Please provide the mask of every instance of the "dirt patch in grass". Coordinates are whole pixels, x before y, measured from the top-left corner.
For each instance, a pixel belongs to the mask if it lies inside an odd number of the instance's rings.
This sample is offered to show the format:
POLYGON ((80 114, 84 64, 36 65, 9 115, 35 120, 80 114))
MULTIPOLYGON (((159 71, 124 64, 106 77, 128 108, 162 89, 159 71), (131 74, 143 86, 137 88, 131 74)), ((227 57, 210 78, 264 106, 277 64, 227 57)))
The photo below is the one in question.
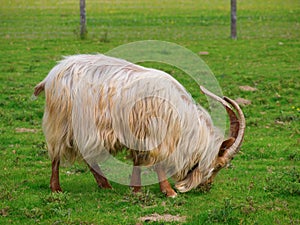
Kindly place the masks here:
POLYGON ((14 130, 18 133, 33 133, 38 132, 34 129, 24 128, 17 128, 14 130))
POLYGON ((159 222, 157 221, 164 222, 185 222, 186 218, 185 216, 174 215, 166 214, 160 215, 156 213, 142 217, 139 218, 140 221, 145 222, 159 222))
POLYGON ((257 88, 256 88, 249 86, 239 86, 239 88, 243 91, 248 91, 252 92, 257 91, 257 88))
POLYGON ((235 101, 240 105, 244 106, 249 105, 252 103, 251 100, 246 99, 242 98, 237 98, 235 101))

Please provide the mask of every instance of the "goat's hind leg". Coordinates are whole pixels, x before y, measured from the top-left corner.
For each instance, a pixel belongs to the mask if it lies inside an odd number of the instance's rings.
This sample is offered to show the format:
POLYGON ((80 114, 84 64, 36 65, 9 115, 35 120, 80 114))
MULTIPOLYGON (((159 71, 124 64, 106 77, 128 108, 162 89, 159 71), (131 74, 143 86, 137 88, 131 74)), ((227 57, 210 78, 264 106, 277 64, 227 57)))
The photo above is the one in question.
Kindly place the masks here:
POLYGON ((50 187, 52 192, 62 192, 62 190, 60 186, 59 179, 59 171, 60 159, 58 158, 54 158, 52 162, 52 173, 50 181, 50 187))

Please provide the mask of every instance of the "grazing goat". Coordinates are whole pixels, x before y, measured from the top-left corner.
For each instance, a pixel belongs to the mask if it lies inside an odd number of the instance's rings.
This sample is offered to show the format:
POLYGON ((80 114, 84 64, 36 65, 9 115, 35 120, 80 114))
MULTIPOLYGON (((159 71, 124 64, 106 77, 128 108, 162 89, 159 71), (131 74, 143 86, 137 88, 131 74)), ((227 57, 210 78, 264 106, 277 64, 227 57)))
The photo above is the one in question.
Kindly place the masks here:
POLYGON ((221 98, 201 87, 202 92, 224 105, 230 118, 230 136, 226 141, 218 129, 213 125, 211 117, 202 107, 195 103, 190 95, 179 82, 165 72, 136 65, 124 60, 99 54, 97 55, 78 55, 66 57, 53 68, 45 79, 35 87, 34 96, 45 90, 46 103, 43 121, 43 128, 52 164, 52 173, 50 184, 52 192, 61 191, 59 180, 59 166, 62 158, 72 162, 80 156, 87 163, 99 186, 103 188, 112 188, 98 164, 107 158, 108 153, 114 155, 126 148, 134 164, 131 181, 131 185, 136 193, 141 187, 141 166, 153 167, 157 173, 161 191, 170 197, 176 196, 176 192, 172 189, 166 178, 171 175, 176 182, 175 186, 179 192, 185 192, 202 185, 209 185, 219 170, 227 165, 239 150, 243 139, 245 127, 245 119, 242 111, 236 102, 227 97, 221 98))

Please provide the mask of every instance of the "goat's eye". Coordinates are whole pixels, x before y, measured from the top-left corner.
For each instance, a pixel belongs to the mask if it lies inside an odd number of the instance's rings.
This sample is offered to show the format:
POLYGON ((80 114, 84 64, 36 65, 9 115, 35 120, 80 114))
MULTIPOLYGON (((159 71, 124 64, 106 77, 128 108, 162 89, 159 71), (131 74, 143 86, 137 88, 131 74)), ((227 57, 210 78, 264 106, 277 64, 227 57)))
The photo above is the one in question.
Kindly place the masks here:
POLYGON ((222 168, 221 164, 218 164, 215 168, 215 170, 218 170, 222 168))

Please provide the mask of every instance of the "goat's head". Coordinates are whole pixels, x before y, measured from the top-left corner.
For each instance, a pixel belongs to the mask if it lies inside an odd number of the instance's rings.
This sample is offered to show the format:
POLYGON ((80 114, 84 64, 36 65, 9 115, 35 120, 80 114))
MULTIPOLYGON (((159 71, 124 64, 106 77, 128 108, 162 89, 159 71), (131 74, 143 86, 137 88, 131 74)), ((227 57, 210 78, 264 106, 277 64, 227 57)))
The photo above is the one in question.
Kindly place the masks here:
POLYGON ((188 173, 187 176, 183 181, 179 182, 176 186, 179 191, 184 192, 188 191, 194 187, 197 187, 205 190, 209 190, 214 179, 217 174, 220 170, 228 165, 233 158, 239 151, 243 140, 245 128, 245 118, 243 113, 241 109, 237 103, 233 100, 227 97, 222 98, 212 93, 206 89, 204 87, 200 86, 201 91, 206 95, 219 102, 224 106, 228 114, 230 121, 230 131, 229 138, 225 140, 219 142, 218 146, 219 150, 209 169, 204 173, 200 170, 201 166, 198 162, 188 173), (236 115, 235 110, 237 113, 236 115))
POLYGON ((218 172, 223 168, 229 165, 230 161, 233 159, 234 155, 238 153, 244 137, 245 125, 245 118, 243 113, 238 104, 233 100, 227 97, 221 98, 208 91, 208 90, 201 86, 201 91, 208 96, 221 103, 225 107, 230 119, 230 136, 227 140, 223 141, 220 147, 218 154, 215 159, 213 163, 213 168, 211 176, 207 180, 203 185, 206 186, 210 186, 218 172), (236 110, 237 114, 233 111, 236 110))

